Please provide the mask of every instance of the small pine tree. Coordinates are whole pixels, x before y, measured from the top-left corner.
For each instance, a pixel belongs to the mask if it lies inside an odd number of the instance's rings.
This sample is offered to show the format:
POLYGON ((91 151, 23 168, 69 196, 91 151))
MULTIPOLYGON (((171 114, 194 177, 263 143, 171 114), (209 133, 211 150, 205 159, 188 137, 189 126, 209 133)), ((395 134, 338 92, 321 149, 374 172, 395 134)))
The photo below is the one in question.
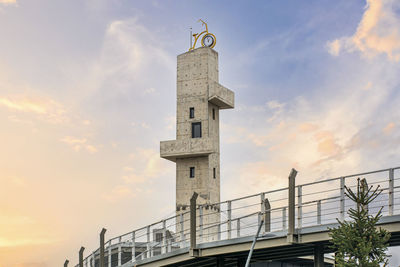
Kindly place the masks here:
POLYGON ((348 213, 352 221, 338 221, 339 225, 337 228, 329 228, 332 239, 332 248, 336 251, 335 260, 338 267, 351 267, 355 266, 366 267, 378 267, 382 265, 387 266, 388 261, 386 252, 390 235, 385 229, 375 227, 377 223, 382 216, 382 207, 375 216, 369 215, 368 206, 371 202, 379 196, 382 191, 378 185, 373 191, 373 186, 368 187, 366 180, 358 178, 357 187, 357 192, 354 192, 349 188, 345 186, 345 193, 347 197, 356 203, 356 209, 351 208, 348 213))

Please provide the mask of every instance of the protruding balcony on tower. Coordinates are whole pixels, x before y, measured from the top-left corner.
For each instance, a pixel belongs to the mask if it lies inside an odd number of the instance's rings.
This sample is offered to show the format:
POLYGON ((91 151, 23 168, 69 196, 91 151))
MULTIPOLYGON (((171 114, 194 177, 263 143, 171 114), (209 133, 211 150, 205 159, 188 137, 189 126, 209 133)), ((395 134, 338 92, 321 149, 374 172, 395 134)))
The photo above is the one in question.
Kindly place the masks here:
POLYGON ((160 157, 176 162, 176 158, 180 158, 194 157, 205 156, 217 152, 217 148, 215 146, 215 141, 211 138, 196 138, 192 139, 176 140, 165 141, 161 141, 160 146, 160 157))
POLYGON ((210 81, 208 88, 209 92, 208 93, 208 101, 213 104, 217 106, 221 109, 227 109, 234 108, 234 92, 228 89, 216 82, 214 82, 210 81))

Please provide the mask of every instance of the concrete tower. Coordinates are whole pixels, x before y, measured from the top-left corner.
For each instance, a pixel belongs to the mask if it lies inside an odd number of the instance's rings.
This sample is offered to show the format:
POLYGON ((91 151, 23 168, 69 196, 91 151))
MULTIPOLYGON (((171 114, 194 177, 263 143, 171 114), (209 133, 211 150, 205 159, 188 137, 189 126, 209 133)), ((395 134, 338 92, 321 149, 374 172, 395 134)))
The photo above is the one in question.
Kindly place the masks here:
MULTIPOLYGON (((218 53, 211 48, 201 47, 178 56, 177 61, 177 115, 176 140, 168 141, 162 141, 160 145, 160 157, 176 162, 176 210, 178 214, 189 210, 190 199, 194 191, 199 194, 197 204, 205 206, 203 224, 219 222, 218 207, 206 205, 220 202, 220 154, 219 131, 219 113, 220 109, 234 108, 234 93, 219 84, 218 59, 218 53), (207 217, 208 213, 215 214, 207 217)), ((204 237, 208 240, 214 240, 215 236, 205 233, 204 237)), ((189 224, 185 224, 185 230, 189 228, 189 224)))

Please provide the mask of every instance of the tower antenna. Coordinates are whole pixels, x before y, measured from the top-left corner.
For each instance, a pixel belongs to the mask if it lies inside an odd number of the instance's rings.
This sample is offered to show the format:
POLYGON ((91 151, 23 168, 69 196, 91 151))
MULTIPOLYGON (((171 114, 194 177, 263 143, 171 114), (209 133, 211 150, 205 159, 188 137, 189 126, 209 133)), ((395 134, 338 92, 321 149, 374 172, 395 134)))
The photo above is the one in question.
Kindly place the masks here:
POLYGON ((190 27, 190 48, 192 48, 192 37, 193 39, 192 32, 192 27, 190 27))

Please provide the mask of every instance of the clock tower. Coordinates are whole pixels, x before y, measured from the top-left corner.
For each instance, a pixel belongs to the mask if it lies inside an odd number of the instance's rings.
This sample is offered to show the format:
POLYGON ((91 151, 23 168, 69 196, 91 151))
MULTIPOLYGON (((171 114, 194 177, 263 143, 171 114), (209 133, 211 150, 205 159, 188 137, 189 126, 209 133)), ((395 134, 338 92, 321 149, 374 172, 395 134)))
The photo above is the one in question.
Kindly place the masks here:
MULTIPOLYGON (((228 89, 219 84, 218 53, 210 47, 201 47, 177 56, 177 89, 176 140, 160 142, 160 157, 176 162, 176 211, 178 215, 189 210, 190 199, 194 192, 198 192, 197 204, 202 206, 204 217, 203 225, 211 225, 220 221, 219 212, 219 207, 211 204, 220 202, 220 159, 219 114, 221 109, 229 109, 234 107, 234 93, 228 89)), ((217 240, 217 235, 215 229, 204 230, 204 241, 210 241, 217 240)), ((184 225, 185 233, 189 228, 188 220, 184 225)))

